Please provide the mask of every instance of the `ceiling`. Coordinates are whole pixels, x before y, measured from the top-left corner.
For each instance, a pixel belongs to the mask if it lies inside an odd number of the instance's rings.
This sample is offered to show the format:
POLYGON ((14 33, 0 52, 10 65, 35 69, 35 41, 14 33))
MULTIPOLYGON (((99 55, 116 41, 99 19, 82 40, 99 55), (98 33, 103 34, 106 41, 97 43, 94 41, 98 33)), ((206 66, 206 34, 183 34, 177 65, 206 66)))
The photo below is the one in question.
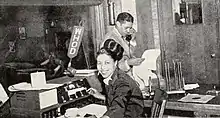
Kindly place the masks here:
POLYGON ((0 5, 5 6, 34 6, 32 5, 37 6, 57 6, 66 5, 64 6, 69 5, 97 5, 101 4, 104 0, 0 0, 0 5))

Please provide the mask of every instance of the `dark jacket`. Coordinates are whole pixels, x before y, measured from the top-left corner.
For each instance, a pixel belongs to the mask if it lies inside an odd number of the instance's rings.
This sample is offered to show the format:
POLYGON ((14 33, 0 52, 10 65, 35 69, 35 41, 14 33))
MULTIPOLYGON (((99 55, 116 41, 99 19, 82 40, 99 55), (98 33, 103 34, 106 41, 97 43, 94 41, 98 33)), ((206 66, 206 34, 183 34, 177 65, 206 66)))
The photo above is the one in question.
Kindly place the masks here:
POLYGON ((143 102, 143 98, 142 93, 135 81, 128 75, 123 71, 118 69, 116 69, 111 78, 113 79, 110 82, 109 80, 109 85, 105 85, 105 90, 106 100, 107 112, 104 114, 112 118, 136 118, 140 117, 143 111, 144 106, 143 102))

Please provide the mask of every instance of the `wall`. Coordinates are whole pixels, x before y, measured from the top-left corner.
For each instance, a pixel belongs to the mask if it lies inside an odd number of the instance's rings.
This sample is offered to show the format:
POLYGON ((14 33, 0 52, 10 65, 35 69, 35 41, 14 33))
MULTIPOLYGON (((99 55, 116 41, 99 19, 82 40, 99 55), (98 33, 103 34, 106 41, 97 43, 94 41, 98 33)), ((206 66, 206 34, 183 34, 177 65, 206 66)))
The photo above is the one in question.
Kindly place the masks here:
MULTIPOLYGON (((183 75, 187 83, 193 83, 197 82, 199 83, 214 84, 218 84, 219 81, 218 76, 218 64, 217 60, 211 58, 209 55, 216 51, 218 46, 217 41, 217 33, 216 29, 217 17, 216 0, 202 0, 203 22, 202 24, 188 25, 175 25, 173 20, 172 5, 172 0, 157 0, 158 4, 158 10, 160 33, 160 41, 161 45, 160 49, 162 50, 162 62, 169 62, 172 66, 172 61, 175 60, 181 61, 182 65, 183 75)), ((152 0, 147 1, 145 0, 136 0, 138 21, 138 26, 140 30, 141 38, 140 42, 142 46, 140 46, 141 50, 148 48, 154 48, 154 44, 152 20, 151 16, 152 12, 150 7, 152 0)))
POLYGON ((82 42, 83 46, 80 47, 79 53, 73 62, 73 66, 76 68, 94 68, 95 63, 95 59, 94 41, 95 36, 94 32, 99 24, 96 24, 95 11, 90 11, 96 7, 92 6, 82 6, 79 5, 75 6, 13 6, 9 7, 3 6, 1 10, 2 17, 0 17, 1 22, 0 25, 0 61, 0 65, 6 62, 28 62, 32 63, 37 64, 45 60, 45 56, 43 56, 43 52, 57 51, 58 57, 65 60, 65 62, 70 60, 67 56, 67 50, 64 44, 66 40, 70 38, 73 26, 78 26, 80 21, 83 20, 85 29, 82 42), (26 31, 26 39, 20 39, 18 31, 19 27, 25 27, 26 31), (12 52, 7 55, 9 49, 8 44, 10 41, 15 42, 15 52, 12 52), (65 35, 58 39, 54 34, 58 32, 70 33, 70 36, 65 35), (58 45, 62 45, 64 50, 57 49, 58 45), (88 60, 89 67, 87 67, 85 60, 85 56, 88 60), (51 24, 53 20, 53 25, 51 24))
MULTIPOLYGON (((218 74, 217 61, 211 58, 210 54, 216 51, 217 47, 216 48, 217 44, 216 23, 217 19, 216 18, 217 12, 215 0, 203 0, 202 2, 203 18, 203 23, 201 24, 189 25, 184 25, 174 26, 174 34, 173 39, 175 39, 176 48, 174 48, 176 53, 174 53, 174 58, 170 58, 172 59, 176 58, 181 60, 183 65, 183 70, 186 80, 186 82, 194 82, 210 84, 216 84, 219 82, 218 78, 218 74)), ((166 41, 164 42, 169 42, 169 39, 165 39, 166 41)))
POLYGON ((1 47, 0 52, 1 57, 0 58, 0 63, 8 62, 13 61, 32 61, 35 59, 37 60, 36 54, 35 50, 40 50, 44 41, 44 23, 45 15, 42 13, 40 13, 40 7, 2 7, 3 11, 2 10, 3 17, 2 15, 1 29, 3 33, 2 32, 0 47, 1 47), (15 52, 10 53, 8 56, 6 54, 9 49, 8 44, 9 40, 15 42, 15 52), (19 37, 18 28, 21 27, 25 27, 26 31, 26 39, 20 39, 19 37))
POLYGON ((136 50, 140 50, 136 52, 140 55, 142 54, 144 50, 149 49, 155 48, 154 44, 153 33, 153 25, 152 16, 151 5, 151 1, 149 0, 136 0, 136 4, 137 18, 138 33, 137 36, 138 37, 137 40, 138 40, 137 43, 139 48, 136 50))
MULTIPOLYGON (((154 48, 154 46, 150 45, 154 43, 155 42, 151 40, 153 36, 152 31, 152 22, 151 17, 149 14, 151 9, 152 8, 148 7, 150 4, 150 2, 145 0, 111 0, 109 1, 114 2, 115 6, 114 13, 115 11, 115 21, 116 19, 118 14, 122 12, 128 12, 132 14, 134 18, 134 26, 133 26, 137 31, 137 43, 138 47, 135 54, 136 54, 139 58, 144 51, 145 50, 149 48, 154 48), (147 7, 138 7, 136 6, 141 6, 139 5, 148 5, 147 7), (142 19, 148 20, 146 22, 143 20, 142 19), (139 15, 140 14, 142 15, 139 15)), ((105 21, 105 25, 106 29, 105 28, 105 33, 109 31, 114 27, 110 25, 109 26, 109 21, 108 4, 108 0, 104 0, 103 4, 105 21)))

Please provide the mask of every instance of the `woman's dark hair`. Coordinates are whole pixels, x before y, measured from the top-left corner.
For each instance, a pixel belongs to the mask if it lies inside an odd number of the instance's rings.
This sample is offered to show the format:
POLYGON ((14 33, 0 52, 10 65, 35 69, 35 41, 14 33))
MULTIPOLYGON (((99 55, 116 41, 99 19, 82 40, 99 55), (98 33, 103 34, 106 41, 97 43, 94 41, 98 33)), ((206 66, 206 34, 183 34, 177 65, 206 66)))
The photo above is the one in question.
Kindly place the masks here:
POLYGON ((97 55, 104 54, 106 54, 112 57, 112 58, 115 62, 116 60, 118 61, 122 59, 124 50, 123 47, 114 40, 112 39, 107 39, 104 43, 103 47, 98 51, 97 55))
POLYGON ((117 17, 116 21, 119 21, 121 23, 125 21, 130 22, 132 22, 133 24, 134 19, 132 15, 131 14, 126 12, 121 12, 123 13, 120 13, 117 17))

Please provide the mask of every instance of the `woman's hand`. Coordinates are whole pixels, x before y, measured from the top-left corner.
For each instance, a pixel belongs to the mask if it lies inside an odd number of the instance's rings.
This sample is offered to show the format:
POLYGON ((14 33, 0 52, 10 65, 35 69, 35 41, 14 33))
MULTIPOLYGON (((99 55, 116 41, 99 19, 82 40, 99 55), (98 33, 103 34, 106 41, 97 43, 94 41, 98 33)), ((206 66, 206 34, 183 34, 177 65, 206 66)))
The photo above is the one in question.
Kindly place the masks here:
POLYGON ((105 96, 103 95, 95 89, 93 88, 91 88, 86 91, 91 95, 92 95, 96 98, 103 100, 105 100, 105 96))
POLYGON ((93 95, 98 93, 98 91, 97 90, 93 88, 90 88, 86 91, 90 94, 93 95))

